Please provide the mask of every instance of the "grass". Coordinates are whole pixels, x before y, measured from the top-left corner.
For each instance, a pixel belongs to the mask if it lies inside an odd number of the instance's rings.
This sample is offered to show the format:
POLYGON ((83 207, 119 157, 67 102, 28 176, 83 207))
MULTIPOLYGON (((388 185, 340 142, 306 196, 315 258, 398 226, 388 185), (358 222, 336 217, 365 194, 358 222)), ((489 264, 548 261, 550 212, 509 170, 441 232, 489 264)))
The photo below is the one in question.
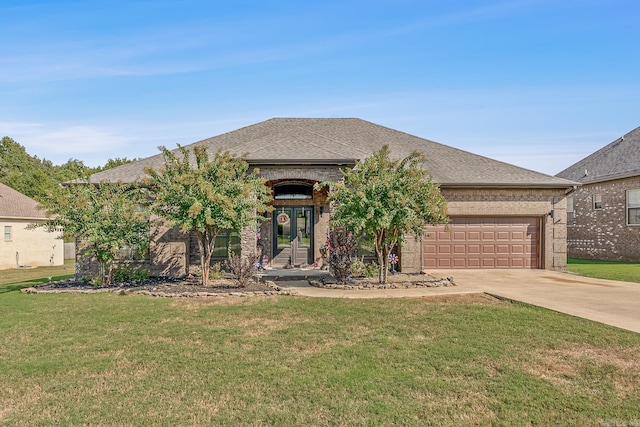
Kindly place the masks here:
POLYGON ((567 271, 589 277, 640 283, 640 263, 636 262, 606 261, 568 258, 567 265, 567 271))
POLYGON ((7 292, 0 297, 0 425, 42 425, 410 425, 602 425, 613 422, 631 423, 640 421, 640 335, 531 306, 497 301, 485 296, 466 296, 426 299, 344 300, 285 297, 206 299, 164 299, 133 295, 96 294, 92 295, 49 294, 35 295, 7 292))
POLYGON ((0 270, 0 293, 12 291, 42 283, 52 280, 60 280, 68 278, 74 275, 75 271, 75 260, 65 260, 63 266, 47 267, 43 267, 16 269, 0 270))

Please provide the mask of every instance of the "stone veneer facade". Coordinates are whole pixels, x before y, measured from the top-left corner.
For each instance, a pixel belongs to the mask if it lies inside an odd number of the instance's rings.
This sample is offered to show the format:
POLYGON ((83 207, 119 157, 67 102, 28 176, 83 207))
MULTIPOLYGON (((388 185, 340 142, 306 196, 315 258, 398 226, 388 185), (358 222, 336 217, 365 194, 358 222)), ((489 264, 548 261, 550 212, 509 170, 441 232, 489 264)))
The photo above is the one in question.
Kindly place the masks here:
POLYGON ((628 261, 640 261, 640 225, 628 225, 626 216, 627 202, 626 194, 628 190, 640 190, 640 176, 628 178, 585 184, 572 193, 574 212, 574 220, 567 225, 568 233, 567 244, 569 257, 605 260, 628 261), (593 202, 594 195, 601 195, 602 209, 594 209, 593 202))

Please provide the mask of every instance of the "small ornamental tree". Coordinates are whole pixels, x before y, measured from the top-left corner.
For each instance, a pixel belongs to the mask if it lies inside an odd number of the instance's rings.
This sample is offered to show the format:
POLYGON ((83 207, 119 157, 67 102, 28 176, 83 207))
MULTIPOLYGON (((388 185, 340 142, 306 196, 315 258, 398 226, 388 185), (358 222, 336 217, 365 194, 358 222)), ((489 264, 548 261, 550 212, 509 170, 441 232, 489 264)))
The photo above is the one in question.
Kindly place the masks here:
POLYGON ((342 182, 322 182, 319 187, 329 186, 330 190, 329 200, 333 203, 331 223, 335 226, 344 226, 358 235, 371 237, 379 267, 379 283, 386 283, 389 266, 389 256, 397 245, 403 242, 406 234, 412 233, 418 240, 422 237, 425 224, 440 224, 448 222, 445 200, 441 194, 438 185, 433 182, 430 175, 422 167, 425 158, 418 152, 414 152, 402 160, 391 160, 389 147, 385 145, 381 149, 364 160, 357 163, 354 168, 341 170, 344 178, 342 182))
POLYGON ((99 266, 99 276, 94 278, 98 284, 107 286, 111 284, 114 262, 118 258, 121 249, 128 247, 143 251, 148 250, 149 238, 149 225, 147 212, 142 208, 148 201, 147 191, 133 185, 117 184, 101 182, 100 184, 76 184, 60 188, 47 196, 40 199, 51 219, 43 223, 35 224, 31 227, 43 227, 64 230, 65 236, 74 236, 81 239, 81 244, 78 249, 81 255, 95 258, 99 266))
POLYGON ((145 182, 153 193, 152 212, 167 220, 171 226, 179 227, 185 233, 193 232, 197 238, 200 254, 200 262, 202 273, 202 283, 206 285, 209 279, 210 265, 216 237, 221 230, 241 230, 245 227, 255 224, 255 220, 265 220, 256 213, 268 211, 271 194, 263 179, 257 176, 257 171, 249 172, 247 162, 228 152, 218 151, 210 161, 206 146, 198 145, 193 148, 193 157, 186 148, 179 145, 177 154, 163 147, 159 147, 164 157, 164 168, 158 171, 151 169, 144 170, 149 175, 145 182))

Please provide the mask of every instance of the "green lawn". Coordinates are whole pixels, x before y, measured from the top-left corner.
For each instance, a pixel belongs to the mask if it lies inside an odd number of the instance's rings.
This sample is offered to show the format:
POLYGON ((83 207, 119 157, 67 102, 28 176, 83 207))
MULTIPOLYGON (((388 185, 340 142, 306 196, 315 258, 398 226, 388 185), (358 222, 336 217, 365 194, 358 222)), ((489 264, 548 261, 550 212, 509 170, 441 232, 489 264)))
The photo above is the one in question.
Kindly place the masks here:
POLYGON ((75 271, 75 260, 65 260, 64 265, 52 267, 44 267, 17 269, 0 270, 0 293, 16 290, 27 287, 46 282, 50 280, 60 280, 68 278, 74 275, 75 271))
POLYGON ((640 283, 640 263, 634 262, 606 261, 568 258, 567 267, 567 271, 584 276, 598 278, 640 283))
POLYGON ((430 299, 348 300, 283 297, 215 299, 164 299, 135 295, 26 295, 15 291, 0 293, 0 424, 11 426, 38 425, 386 425, 603 425, 614 422, 630 424, 640 419, 640 335, 535 307, 467 296, 430 299))

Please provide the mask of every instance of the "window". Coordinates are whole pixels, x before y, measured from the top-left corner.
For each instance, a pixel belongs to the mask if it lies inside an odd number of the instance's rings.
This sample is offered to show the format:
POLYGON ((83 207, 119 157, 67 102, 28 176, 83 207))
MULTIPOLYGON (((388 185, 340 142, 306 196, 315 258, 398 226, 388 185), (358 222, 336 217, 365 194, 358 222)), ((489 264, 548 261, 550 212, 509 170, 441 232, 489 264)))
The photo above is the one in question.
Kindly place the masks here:
POLYGON ((274 197, 276 200, 287 199, 297 199, 301 200, 308 199, 312 199, 313 195, 313 187, 309 185, 291 184, 286 185, 281 185, 274 188, 274 197))
POLYGON ((573 196, 568 196, 567 199, 567 225, 571 225, 575 224, 574 201, 573 196))
POLYGON ((4 241, 11 241, 12 239, 12 226, 4 226, 4 241))
POLYGON ((594 194, 593 197, 593 208, 594 210, 598 210, 602 209, 602 201, 601 194, 594 194))
POLYGON ((627 225, 640 225, 640 189, 636 189, 632 190, 627 190, 627 225))
POLYGON ((241 249, 240 234, 236 231, 224 230, 219 233, 216 237, 215 242, 215 246, 211 257, 220 258, 227 258, 228 254, 232 252, 240 256, 241 249))

